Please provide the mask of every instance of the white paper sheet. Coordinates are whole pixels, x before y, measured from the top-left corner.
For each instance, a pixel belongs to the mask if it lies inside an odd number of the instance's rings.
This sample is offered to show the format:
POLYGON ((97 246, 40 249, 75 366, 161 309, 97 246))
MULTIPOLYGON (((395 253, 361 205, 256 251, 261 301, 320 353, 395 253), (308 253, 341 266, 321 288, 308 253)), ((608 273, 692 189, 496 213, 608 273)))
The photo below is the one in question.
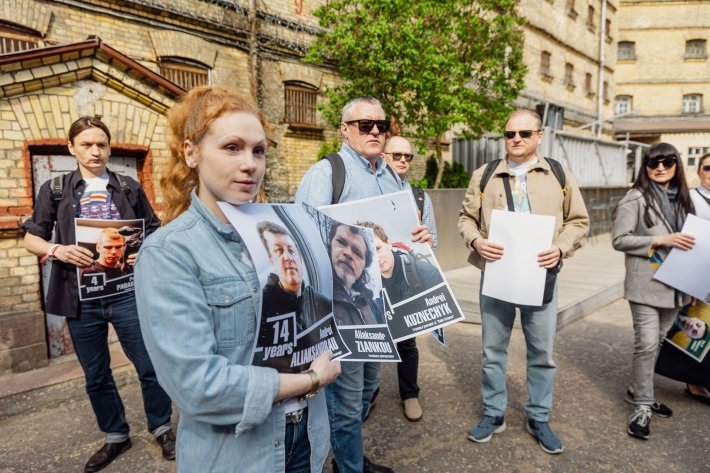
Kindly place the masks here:
POLYGON ((701 300, 710 301, 710 222, 690 213, 686 219, 681 232, 690 234, 695 237, 695 246, 690 250, 672 249, 660 267, 654 275, 655 279, 701 300))
POLYGON ((539 266, 537 259, 537 254, 551 247, 554 230, 555 218, 551 216, 519 213, 493 209, 488 240, 503 245, 504 253, 500 260, 486 263, 482 293, 487 296, 515 304, 537 306, 542 304, 545 283, 546 269, 539 266))

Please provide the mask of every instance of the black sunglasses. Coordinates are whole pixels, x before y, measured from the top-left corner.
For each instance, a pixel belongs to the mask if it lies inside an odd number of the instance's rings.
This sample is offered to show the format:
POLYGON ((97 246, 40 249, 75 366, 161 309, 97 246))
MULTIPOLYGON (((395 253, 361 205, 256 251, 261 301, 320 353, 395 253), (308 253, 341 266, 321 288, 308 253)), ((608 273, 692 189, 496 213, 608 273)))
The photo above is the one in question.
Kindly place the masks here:
POLYGON ((675 157, 667 157, 663 158, 653 158, 649 159, 646 163, 646 167, 653 169, 657 169, 661 163, 664 167, 664 168, 668 169, 676 165, 677 161, 675 157))
POLYGON ((704 165, 701 167, 702 171, 706 172, 710 172, 710 165, 704 165))
POLYGON ((511 139, 515 138, 516 134, 519 134, 521 138, 526 139, 530 138, 533 134, 538 132, 541 130, 521 130, 519 131, 505 131, 504 134, 505 138, 510 140, 511 139))
POLYGON ((399 161, 403 158, 404 158, 406 162, 410 162, 413 160, 414 156, 413 154, 401 153, 388 153, 386 154, 390 154, 395 161, 399 161))
POLYGON ((356 120, 346 121, 345 123, 349 125, 357 123, 358 129, 361 133, 370 133, 375 125, 377 126, 379 133, 386 133, 389 131, 391 124, 389 120, 371 120, 364 119, 360 120, 356 120))

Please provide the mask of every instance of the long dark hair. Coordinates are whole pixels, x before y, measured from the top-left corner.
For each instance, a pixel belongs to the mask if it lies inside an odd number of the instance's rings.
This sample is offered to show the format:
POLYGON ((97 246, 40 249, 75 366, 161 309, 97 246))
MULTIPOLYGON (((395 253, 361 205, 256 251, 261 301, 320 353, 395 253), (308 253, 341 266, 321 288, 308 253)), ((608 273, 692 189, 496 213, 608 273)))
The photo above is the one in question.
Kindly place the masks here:
POLYGON ((669 188, 678 188, 678 193, 675 201, 678 209, 683 210, 686 214, 690 213, 694 213, 694 207, 690 195, 684 172, 684 168, 679 153, 675 147, 667 143, 658 143, 653 145, 645 151, 641 167, 632 188, 640 191, 645 201, 646 205, 644 213, 644 223, 649 227, 654 226, 650 214, 650 208, 655 204, 659 209, 661 204, 657 200, 656 194, 651 187, 653 182, 649 179, 646 166, 650 159, 654 159, 675 158, 676 162, 675 167, 675 174, 669 184, 669 188))

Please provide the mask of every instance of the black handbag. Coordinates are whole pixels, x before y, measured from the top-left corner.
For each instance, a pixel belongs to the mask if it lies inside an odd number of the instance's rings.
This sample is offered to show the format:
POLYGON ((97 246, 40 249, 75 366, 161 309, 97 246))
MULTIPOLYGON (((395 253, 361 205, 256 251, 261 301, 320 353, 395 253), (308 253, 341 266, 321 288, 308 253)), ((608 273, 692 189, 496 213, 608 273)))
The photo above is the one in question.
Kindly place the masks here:
POLYGON ((555 284, 557 276, 562 267, 562 259, 560 259, 558 265, 553 268, 547 269, 546 276, 543 297, 543 305, 551 302, 553 297, 554 293, 555 284))

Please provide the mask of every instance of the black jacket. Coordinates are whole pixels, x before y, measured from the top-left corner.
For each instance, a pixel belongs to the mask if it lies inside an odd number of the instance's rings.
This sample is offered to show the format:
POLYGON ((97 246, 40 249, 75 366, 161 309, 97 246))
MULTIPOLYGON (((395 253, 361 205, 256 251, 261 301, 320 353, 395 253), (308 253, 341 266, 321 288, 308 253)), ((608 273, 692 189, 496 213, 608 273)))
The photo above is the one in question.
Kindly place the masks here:
MULTIPOLYGON (((64 245, 76 244, 74 220, 79 209, 79 202, 85 188, 85 183, 78 169, 64 176, 62 197, 58 202, 54 200, 51 188, 51 179, 42 184, 36 199, 32 217, 22 224, 22 229, 47 241, 51 239, 53 229, 56 243, 64 245)), ((77 318, 79 301, 76 266, 53 260, 45 308, 45 312, 70 318, 77 318)), ((108 171, 109 179, 107 187, 122 219, 144 219, 146 236, 150 234, 160 226, 160 222, 153 210, 144 191, 134 179, 124 176, 129 188, 129 192, 123 191, 115 173, 108 171)))

